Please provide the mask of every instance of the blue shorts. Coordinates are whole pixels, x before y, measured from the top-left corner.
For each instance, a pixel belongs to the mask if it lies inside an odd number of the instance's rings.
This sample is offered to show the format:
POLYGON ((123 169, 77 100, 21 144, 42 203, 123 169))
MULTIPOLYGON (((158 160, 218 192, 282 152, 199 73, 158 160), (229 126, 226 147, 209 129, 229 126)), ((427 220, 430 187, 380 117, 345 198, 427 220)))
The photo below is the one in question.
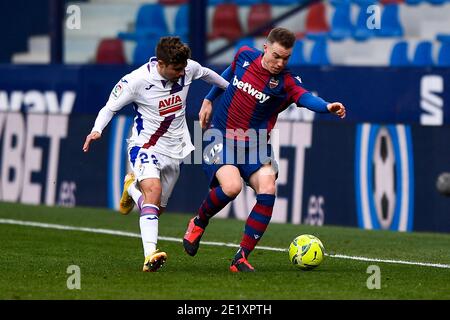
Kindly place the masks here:
POLYGON ((249 146, 242 142, 225 139, 224 142, 214 143, 207 145, 203 151, 203 169, 208 178, 210 188, 213 188, 219 185, 216 175, 217 170, 224 165, 232 165, 238 168, 241 176, 248 185, 249 183, 250 176, 257 171, 264 165, 270 162, 276 173, 277 172, 278 166, 276 160, 274 159, 272 146, 268 144, 249 146))

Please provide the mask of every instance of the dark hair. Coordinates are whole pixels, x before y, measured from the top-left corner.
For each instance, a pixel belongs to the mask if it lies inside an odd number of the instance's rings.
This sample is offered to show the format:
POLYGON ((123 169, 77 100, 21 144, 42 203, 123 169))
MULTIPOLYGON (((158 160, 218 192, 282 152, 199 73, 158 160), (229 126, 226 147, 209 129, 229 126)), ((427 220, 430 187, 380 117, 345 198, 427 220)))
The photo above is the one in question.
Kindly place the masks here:
POLYGON ((158 43, 156 50, 156 56, 158 60, 162 60, 166 65, 172 64, 173 65, 186 64, 188 59, 191 57, 191 51, 189 47, 181 41, 179 37, 162 37, 158 43))
POLYGON ((296 39, 295 34, 286 28, 278 27, 271 30, 266 40, 272 44, 276 42, 283 46, 284 48, 288 49, 293 47, 295 43, 296 39))

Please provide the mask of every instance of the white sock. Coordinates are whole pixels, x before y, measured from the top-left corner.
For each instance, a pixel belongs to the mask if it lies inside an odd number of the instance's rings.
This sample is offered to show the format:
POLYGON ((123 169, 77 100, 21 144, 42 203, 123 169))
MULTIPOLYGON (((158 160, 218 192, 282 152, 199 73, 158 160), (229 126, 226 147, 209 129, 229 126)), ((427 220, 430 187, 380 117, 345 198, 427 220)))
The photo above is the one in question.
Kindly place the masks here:
POLYGON ((141 212, 140 221, 140 225, 141 235, 145 257, 151 254, 156 250, 157 240, 158 236, 159 210, 158 206, 151 204, 143 204, 141 212))
POLYGON ((134 201, 138 206, 140 208, 139 202, 140 198, 142 195, 141 191, 137 188, 136 183, 131 183, 129 187, 127 191, 128 191, 128 194, 132 197, 134 201))

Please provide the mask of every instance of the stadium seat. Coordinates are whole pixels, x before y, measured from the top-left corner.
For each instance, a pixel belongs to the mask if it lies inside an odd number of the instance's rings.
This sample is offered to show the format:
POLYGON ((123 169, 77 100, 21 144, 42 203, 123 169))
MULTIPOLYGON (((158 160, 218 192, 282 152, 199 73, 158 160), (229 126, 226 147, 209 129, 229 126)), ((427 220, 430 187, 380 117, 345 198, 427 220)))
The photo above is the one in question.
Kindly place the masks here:
POLYGON ((145 40, 138 41, 136 46, 134 50, 133 59, 133 64, 137 65, 141 65, 147 63, 150 57, 155 56, 155 49, 159 40, 159 38, 155 37, 153 38, 148 38, 145 40))
POLYGON ((302 1, 298 0, 267 0, 267 2, 273 5, 280 6, 285 5, 289 5, 298 4, 302 1))
POLYGON ((208 0, 207 3, 208 1, 208 5, 213 6, 226 2, 228 0, 208 0))
POLYGON ((361 6, 360 6, 356 24, 353 31, 353 38, 357 41, 364 41, 372 37, 376 36, 376 29, 370 29, 367 27, 367 23, 369 16, 367 12, 368 6, 370 5, 363 5, 361 6))
POLYGON ((335 4, 335 10, 332 19, 331 25, 331 29, 329 33, 330 38, 337 41, 342 40, 351 36, 352 35, 353 27, 351 22, 350 11, 350 2, 343 2, 335 4))
POLYGON ((125 64, 126 61, 123 44, 122 40, 118 39, 102 39, 99 44, 97 48, 96 55, 96 63, 101 64, 125 64))
POLYGON ((238 41, 235 45, 235 51, 237 52, 241 47, 246 46, 251 47, 249 48, 254 48, 255 46, 255 42, 254 38, 247 37, 249 38, 243 38, 238 41))
POLYGON ((162 5, 180 5, 185 4, 189 1, 187 0, 159 0, 158 3, 162 5))
POLYGON ((240 6, 248 6, 256 4, 261 3, 261 0, 234 0, 233 2, 240 6))
MULTIPOLYGON (((272 16, 271 5, 267 3, 258 3, 260 4, 255 4, 251 6, 248 15, 248 32, 250 33, 265 24, 272 20, 272 16)), ((259 35, 266 36, 269 34, 271 28, 269 28, 259 34, 259 35)))
POLYGON ((436 39, 441 42, 450 42, 450 34, 439 33, 438 35, 437 33, 436 39))
POLYGON ((326 7, 324 3, 320 2, 314 4, 310 6, 307 13, 305 25, 306 33, 306 37, 312 39, 322 38, 327 36, 330 28, 329 27, 326 16, 326 7))
POLYGON ((425 67, 429 66, 433 66, 434 62, 433 63, 432 52, 432 43, 429 41, 421 41, 421 42, 417 44, 412 62, 412 65, 417 66, 421 66, 425 67))
POLYGON ((402 27, 399 15, 399 5, 395 4, 388 4, 390 5, 385 5, 382 13, 381 20, 381 27, 378 31, 378 36, 383 37, 399 37, 403 36, 403 27, 402 27))
POLYGON ((304 44, 302 40, 296 40, 295 44, 294 45, 291 57, 288 63, 288 66, 294 66, 303 65, 307 64, 307 62, 304 55, 304 44))
POLYGON ((190 5, 187 4, 179 6, 175 18, 174 29, 174 33, 175 35, 180 37, 183 42, 187 43, 189 40, 189 6, 190 5))
POLYGON ((433 5, 441 5, 445 3, 447 1, 445 0, 427 0, 427 2, 433 5))
POLYGON ((209 39, 225 38, 229 40, 229 41, 233 41, 241 37, 243 33, 241 24, 239 18, 239 8, 236 4, 232 3, 223 3, 219 4, 215 7, 212 19, 212 32, 208 36, 209 39))
POLYGON ((334 6, 340 5, 343 4, 350 4, 351 2, 351 0, 330 0, 330 4, 334 6))
POLYGON ((408 58, 408 43, 405 41, 399 41, 393 46, 390 57, 390 66, 399 67, 407 66, 411 65, 411 64, 408 58))
POLYGON ((352 0, 352 2, 361 6, 364 6, 371 5, 377 2, 377 0, 352 0))
POLYGON ((311 53, 309 64, 314 65, 330 65, 330 62, 328 54, 328 47, 326 39, 322 38, 323 39, 317 39, 314 44, 312 48, 311 53))
POLYGON ((404 2, 404 0, 380 0, 380 3, 384 5, 391 4, 400 4, 404 2))
POLYGON ((439 51, 437 61, 437 66, 446 67, 450 67, 450 41, 446 42, 442 42, 439 51))
POLYGON ((155 3, 157 4, 149 4, 143 5, 139 8, 136 21, 135 31, 131 33, 124 32, 120 32, 118 36, 124 40, 132 40, 139 41, 140 39, 144 39, 148 37, 159 37, 164 36, 168 34, 168 29, 166 19, 165 20, 164 8, 162 5, 155 3))

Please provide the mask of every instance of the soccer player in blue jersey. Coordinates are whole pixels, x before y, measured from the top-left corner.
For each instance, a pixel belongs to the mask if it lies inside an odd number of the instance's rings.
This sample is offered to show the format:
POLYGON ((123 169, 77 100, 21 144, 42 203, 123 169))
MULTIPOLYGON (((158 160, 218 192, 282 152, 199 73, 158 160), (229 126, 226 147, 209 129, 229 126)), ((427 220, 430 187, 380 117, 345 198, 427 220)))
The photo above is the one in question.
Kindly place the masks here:
POLYGON ((277 165, 269 142, 270 132, 275 125, 278 114, 293 103, 319 113, 333 113, 344 119, 346 111, 344 105, 338 102, 330 103, 313 95, 302 87, 300 78, 285 68, 291 55, 295 40, 295 34, 284 28, 274 28, 268 35, 263 52, 244 46, 238 50, 231 65, 221 75, 231 83, 225 91, 214 86, 205 99, 199 114, 201 128, 208 128, 210 118, 213 114, 210 128, 220 131, 224 138, 215 140, 210 149, 205 150, 203 167, 210 181, 210 190, 194 218, 190 220, 183 241, 184 248, 189 255, 194 256, 197 252, 201 238, 210 219, 238 195, 242 188, 241 178, 257 193, 255 206, 248 216, 240 246, 230 266, 231 272, 250 272, 255 271, 247 259, 264 233, 270 221, 276 196, 277 165), (222 94, 221 98, 212 114, 212 101, 222 94))

